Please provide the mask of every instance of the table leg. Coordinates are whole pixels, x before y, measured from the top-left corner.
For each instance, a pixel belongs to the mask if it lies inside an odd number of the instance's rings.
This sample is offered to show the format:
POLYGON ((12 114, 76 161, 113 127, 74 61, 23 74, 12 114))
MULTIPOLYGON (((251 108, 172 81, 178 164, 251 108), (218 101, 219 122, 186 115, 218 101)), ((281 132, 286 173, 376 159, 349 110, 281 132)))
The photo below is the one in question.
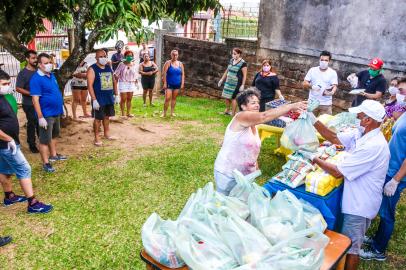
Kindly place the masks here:
POLYGON ((336 267, 336 270, 344 270, 345 266, 346 256, 345 254, 338 263, 336 267))

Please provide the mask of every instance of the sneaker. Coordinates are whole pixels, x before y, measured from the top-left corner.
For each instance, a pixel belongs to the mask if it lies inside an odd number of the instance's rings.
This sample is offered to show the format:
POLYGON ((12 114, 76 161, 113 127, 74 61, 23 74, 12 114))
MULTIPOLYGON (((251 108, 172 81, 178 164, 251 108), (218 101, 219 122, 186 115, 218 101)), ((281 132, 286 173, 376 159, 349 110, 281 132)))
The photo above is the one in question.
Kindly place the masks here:
POLYGON ((375 250, 375 249, 370 248, 368 249, 360 249, 359 254, 360 258, 364 260, 370 260, 385 261, 387 257, 386 256, 384 253, 381 253, 375 250))
POLYGON ((12 243, 12 238, 9 236, 5 236, 7 237, 0 237, 0 247, 3 246, 4 246, 10 243, 11 241, 12 243))
POLYGON ((30 151, 33 153, 39 153, 39 152, 38 148, 34 145, 33 146, 29 146, 30 151))
POLYGON ((373 238, 368 236, 364 236, 363 243, 363 245, 370 247, 372 246, 373 242, 373 238))
POLYGON ((46 172, 51 173, 55 172, 55 170, 50 163, 47 163, 43 165, 43 170, 46 172))
POLYGON ((53 210, 53 206, 49 204, 50 205, 45 204, 41 202, 37 201, 32 205, 28 206, 28 213, 47 213, 53 210))
POLYGON ((16 203, 27 201, 27 198, 23 196, 15 195, 13 197, 9 199, 5 198, 4 199, 4 206, 8 206, 16 203))
POLYGON ((51 162, 60 161, 64 161, 68 159, 67 157, 59 154, 55 155, 57 156, 49 157, 49 161, 51 162))

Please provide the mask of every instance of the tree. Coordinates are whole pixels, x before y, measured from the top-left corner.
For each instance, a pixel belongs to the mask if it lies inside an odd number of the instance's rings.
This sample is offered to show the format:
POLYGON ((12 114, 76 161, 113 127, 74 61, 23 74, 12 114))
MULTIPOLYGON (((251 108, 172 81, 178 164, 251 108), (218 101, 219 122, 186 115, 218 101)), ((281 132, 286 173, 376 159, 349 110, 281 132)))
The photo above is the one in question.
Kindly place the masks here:
POLYGON ((152 22, 168 16, 180 23, 185 24, 193 15, 196 11, 212 9, 217 13, 221 7, 219 0, 65 0, 0 0, 0 44, 15 57, 20 61, 24 61, 24 53, 27 49, 25 45, 34 38, 37 32, 44 30, 43 19, 64 23, 71 22, 74 26, 74 49, 56 74, 61 88, 64 86, 82 60, 93 51, 94 44, 98 41, 107 40, 116 34, 119 28, 128 33, 132 32, 139 37, 139 32, 143 30, 141 19, 145 18, 152 22), (86 39, 85 35, 85 29, 92 30, 86 39))

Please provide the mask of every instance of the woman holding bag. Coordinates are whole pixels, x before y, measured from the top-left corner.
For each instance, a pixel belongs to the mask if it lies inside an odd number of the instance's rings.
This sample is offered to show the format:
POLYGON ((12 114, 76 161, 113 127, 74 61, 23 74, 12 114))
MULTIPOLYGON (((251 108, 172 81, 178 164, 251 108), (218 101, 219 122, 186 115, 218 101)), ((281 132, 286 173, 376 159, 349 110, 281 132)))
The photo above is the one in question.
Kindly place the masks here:
POLYGON ((237 97, 237 101, 240 112, 235 115, 227 127, 222 146, 219 152, 214 165, 214 176, 216 183, 216 190, 221 193, 228 195, 232 189, 236 184, 233 174, 233 170, 236 169, 244 175, 254 172, 258 167, 257 160, 260 150, 261 142, 256 125, 268 122, 291 111, 297 111, 306 110, 307 106, 307 102, 301 102, 283 105, 277 108, 263 112, 259 112, 259 107, 260 94, 256 89, 250 88, 240 93, 237 97))

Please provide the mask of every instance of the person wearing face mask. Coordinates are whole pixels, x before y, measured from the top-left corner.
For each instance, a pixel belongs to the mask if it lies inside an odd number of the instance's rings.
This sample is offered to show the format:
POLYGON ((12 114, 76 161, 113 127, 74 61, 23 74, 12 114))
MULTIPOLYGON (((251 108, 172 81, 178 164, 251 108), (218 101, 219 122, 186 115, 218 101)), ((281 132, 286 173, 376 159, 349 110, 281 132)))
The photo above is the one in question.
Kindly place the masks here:
POLYGON ((135 117, 131 113, 131 104, 134 91, 137 90, 138 80, 138 72, 136 68, 134 59, 134 55, 132 51, 126 51, 124 54, 124 61, 119 64, 114 73, 116 80, 118 80, 118 88, 120 95, 120 101, 121 117, 135 117))
POLYGON ((147 54, 149 55, 149 50, 145 42, 142 42, 142 48, 139 52, 139 63, 142 63, 144 60, 144 55, 147 54))
POLYGON ((279 80, 276 73, 272 72, 271 61, 269 60, 263 60, 261 70, 256 74, 252 83, 252 86, 255 86, 260 92, 260 112, 265 111, 265 105, 266 103, 275 99, 275 96, 283 100, 284 98, 281 93, 279 89, 279 80))
POLYGON ((389 165, 390 154, 388 145, 384 136, 380 130, 380 126, 385 117, 385 109, 379 102, 372 100, 365 100, 360 106, 350 108, 348 112, 356 114, 360 122, 359 129, 338 134, 328 128, 323 124, 311 113, 309 114, 312 122, 317 131, 327 140, 334 144, 343 145, 348 153, 345 159, 337 165, 324 161, 312 153, 304 153, 305 156, 329 174, 337 178, 344 177, 344 188, 342 200, 343 226, 341 232, 352 240, 352 245, 347 254, 346 261, 346 269, 350 270, 357 269, 359 262, 359 256, 365 233, 370 225, 371 221, 378 213, 382 200, 383 189, 385 178, 389 165))
MULTIPOLYGON (((378 228, 374 236, 370 238, 366 236, 364 239, 365 249, 361 250, 360 255, 362 259, 369 260, 385 261, 387 257, 385 254, 387 248, 394 229, 395 223, 396 207, 403 191, 406 187, 406 115, 404 112, 396 122, 393 127, 391 140, 389 142, 389 147, 391 155, 389 166, 385 179, 384 194, 381 206, 379 212, 380 220, 378 228)), ((400 93, 406 94, 406 78, 397 80, 400 93)))
POLYGON ((38 54, 38 71, 31 77, 30 84, 30 92, 35 110, 38 118, 39 127, 39 149, 43 165, 43 170, 47 172, 54 172, 55 170, 50 162, 67 160, 67 157, 57 153, 56 140, 60 133, 60 118, 63 113, 63 98, 57 82, 56 78, 52 72, 53 68, 49 55, 45 53, 38 54))
POLYGON ((239 48, 234 48, 232 51, 232 58, 229 62, 228 66, 226 70, 218 83, 218 88, 225 82, 222 94, 222 97, 225 98, 226 109, 224 113, 226 115, 235 115, 237 108, 236 96, 237 96, 239 92, 243 90, 246 82, 247 74, 247 64, 242 58, 242 50, 239 48), (232 108, 232 113, 230 113, 230 105, 232 108))
MULTIPOLYGON (((118 66, 122 61, 124 57, 124 55, 122 53, 122 48, 121 44, 117 44, 116 49, 116 53, 113 54, 111 58, 112 68, 114 72, 118 66)), ((106 56, 108 55, 106 52, 106 56)))
POLYGON ((401 93, 401 92, 397 86, 400 79, 401 78, 393 78, 390 83, 391 86, 389 87, 388 92, 390 93, 390 97, 387 101, 385 105, 385 109, 388 117, 393 119, 396 120, 406 111, 405 96, 405 95, 401 93))
POLYGON ((322 51, 320 54, 319 63, 319 67, 312 67, 307 73, 304 79, 303 85, 304 89, 309 89, 309 99, 317 99, 320 103, 319 107, 314 110, 314 114, 319 115, 324 114, 328 114, 332 115, 332 96, 337 92, 338 79, 336 71, 328 66, 330 62, 332 57, 330 52, 326 51, 322 51))
POLYGON ((36 145, 36 136, 39 137, 39 130, 38 121, 32 101, 32 97, 30 95, 30 87, 29 85, 31 77, 33 76, 37 69, 37 51, 29 50, 24 53, 26 60, 26 64, 25 68, 20 71, 17 76, 16 83, 16 91, 22 95, 22 107, 26 116, 27 122, 26 126, 27 132, 27 141, 29 148, 32 153, 40 153, 36 145))
POLYGON ((5 72, 0 69, 0 183, 3 189, 5 195, 3 201, 4 206, 8 206, 27 201, 29 205, 27 209, 28 213, 46 213, 52 210, 52 205, 42 203, 35 198, 32 186, 31 173, 31 168, 20 148, 19 133, 19 124, 17 114, 17 104, 15 98, 10 94, 13 92, 10 85, 10 76, 5 72), (13 191, 11 178, 14 173, 18 179, 22 190, 25 196, 16 195, 13 191))
POLYGON ((108 64, 109 61, 104 50, 98 49, 96 52, 96 63, 89 67, 87 73, 87 84, 92 103, 92 115, 94 118, 94 122, 93 126, 95 139, 93 144, 96 146, 102 146, 101 138, 99 133, 101 125, 103 125, 104 135, 104 139, 113 140, 116 138, 110 135, 109 125, 110 121, 110 117, 115 115, 114 104, 119 102, 116 80, 115 81, 113 71, 108 64))
POLYGON ((259 106, 260 93, 254 87, 241 91, 237 97, 237 101, 240 111, 233 118, 226 129, 222 146, 217 156, 214 166, 214 176, 216 184, 216 190, 223 194, 228 195, 233 187, 237 184, 233 176, 233 170, 236 169, 244 175, 250 174, 258 169, 257 159, 260 151, 261 142, 256 125, 268 122, 281 116, 291 111, 304 110, 308 107, 306 102, 301 102, 283 105, 275 109, 268 110, 264 112, 259 112, 259 106))
POLYGON ((353 88, 365 89, 365 91, 356 96, 352 103, 352 106, 357 106, 361 104, 364 100, 368 99, 377 100, 381 99, 387 87, 387 82, 383 75, 383 67, 384 63, 381 59, 376 57, 370 61, 368 70, 364 70, 358 73, 354 74, 350 74, 347 79, 350 83, 353 88))

